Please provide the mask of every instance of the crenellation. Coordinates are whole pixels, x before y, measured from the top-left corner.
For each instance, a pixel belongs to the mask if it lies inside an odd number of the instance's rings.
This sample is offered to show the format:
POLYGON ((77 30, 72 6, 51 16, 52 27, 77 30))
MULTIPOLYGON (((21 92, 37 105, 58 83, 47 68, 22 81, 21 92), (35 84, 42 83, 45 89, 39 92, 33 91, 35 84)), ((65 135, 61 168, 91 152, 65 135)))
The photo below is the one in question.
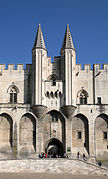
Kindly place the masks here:
POLYGON ((93 70, 94 68, 95 72, 99 72, 100 69, 101 71, 100 64, 93 64, 93 70))
POLYGON ((93 64, 93 68, 92 69, 90 64, 84 64, 84 70, 81 64, 76 64, 76 73, 81 71, 85 72, 84 71, 86 72, 95 70, 96 71, 103 71, 107 72, 108 70, 108 64, 107 63, 105 64, 93 64))
POLYGON ((91 67, 90 64, 84 64, 84 70, 87 72, 89 72, 91 68, 89 67, 91 67))
POLYGON ((14 65, 15 64, 8 64, 8 69, 7 70, 11 71, 15 70, 14 65))
POLYGON ((7 68, 6 69, 6 64, 0 64, 0 72, 1 72, 5 71, 3 72, 7 71, 5 72, 11 71, 18 72, 16 71, 20 72, 18 71, 22 72, 21 71, 23 72, 25 70, 29 72, 30 72, 32 68, 32 64, 26 64, 26 68, 24 70, 24 65, 22 64, 17 64, 17 68, 15 70, 15 64, 8 64, 7 68))
POLYGON ((76 72, 77 72, 81 71, 82 67, 82 65, 80 64, 76 64, 76 72))
POLYGON ((18 71, 22 71, 23 69, 23 64, 17 64, 17 69, 18 71))
POLYGON ((6 65, 4 64, 0 64, 0 72, 4 71, 6 69, 6 65))
POLYGON ((108 72, 108 63, 104 64, 103 63, 102 67, 105 72, 108 72))

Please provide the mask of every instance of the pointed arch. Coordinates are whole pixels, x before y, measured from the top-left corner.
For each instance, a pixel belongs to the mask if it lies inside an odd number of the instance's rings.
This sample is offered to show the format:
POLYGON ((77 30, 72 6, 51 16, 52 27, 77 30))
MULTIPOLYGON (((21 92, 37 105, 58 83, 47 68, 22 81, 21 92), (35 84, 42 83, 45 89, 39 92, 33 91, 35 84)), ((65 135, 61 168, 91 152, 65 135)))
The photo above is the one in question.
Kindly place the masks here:
POLYGON ((24 147, 26 146, 28 148, 33 148, 31 149, 36 150, 36 120, 32 114, 28 113, 24 114, 21 118, 19 126, 20 133, 19 131, 20 137, 19 135, 20 142, 20 146, 24 147))
POLYGON ((89 96, 87 91, 82 87, 82 88, 79 92, 78 90, 77 97, 77 102, 81 104, 87 104, 87 99, 89 96))
POLYGON ((46 93, 46 97, 50 98, 50 94, 48 90, 46 93))
POLYGON ((51 90, 50 95, 51 96, 49 97, 54 98, 54 94, 51 90))
POLYGON ((64 116, 58 111, 56 110, 52 110, 50 111, 44 116, 43 121, 43 135, 44 137, 43 142, 44 146, 46 142, 53 138, 57 138, 55 139, 60 140, 63 145, 65 151, 65 144, 66 136, 65 132, 66 134, 65 124, 65 120, 64 116))
POLYGON ((13 121, 11 117, 11 116, 6 113, 2 113, 0 116, 0 146, 3 147, 7 145, 8 146, 12 147, 12 143, 13 129, 13 121))
POLYGON ((51 85, 54 86, 56 86, 56 80, 58 79, 56 75, 55 74, 51 74, 47 79, 51 81, 51 85))
POLYGON ((16 93, 19 93, 19 90, 17 86, 12 84, 12 85, 9 86, 7 90, 7 93, 11 93, 11 89, 12 91, 14 89, 16 93))
POLYGON ((74 147, 75 153, 77 153, 79 148, 81 151, 81 153, 85 153, 87 156, 89 153, 89 124, 88 120, 86 116, 80 113, 75 116, 74 117, 72 121, 72 136, 74 139, 72 142, 74 147))
POLYGON ((7 93, 11 94, 10 95, 10 103, 17 103, 17 93, 19 93, 19 89, 16 87, 18 86, 12 85, 8 87, 10 88, 7 89, 7 93))
POLYGON ((57 80, 58 79, 56 75, 54 74, 52 74, 48 76, 47 80, 57 80))
POLYGON ((104 159, 108 160, 108 115, 104 113, 100 114, 96 117, 95 122, 95 142, 96 154, 96 158, 100 160, 103 159, 104 161, 104 159))

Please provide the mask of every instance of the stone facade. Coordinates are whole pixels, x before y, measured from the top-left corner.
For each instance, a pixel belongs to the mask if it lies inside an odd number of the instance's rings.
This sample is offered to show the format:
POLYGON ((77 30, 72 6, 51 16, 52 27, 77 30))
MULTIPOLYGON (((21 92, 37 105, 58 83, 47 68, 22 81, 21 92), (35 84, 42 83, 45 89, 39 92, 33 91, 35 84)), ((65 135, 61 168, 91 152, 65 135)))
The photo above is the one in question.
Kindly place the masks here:
POLYGON ((108 159, 108 64, 104 64, 102 69, 99 64, 94 64, 92 69, 90 69, 90 65, 85 65, 83 70, 80 65, 76 64, 76 53, 70 32, 69 25, 67 25, 63 43, 60 53, 60 56, 54 58, 54 62, 51 62, 51 58, 47 56, 47 51, 44 40, 40 24, 39 24, 34 45, 32 51, 32 64, 26 65, 26 69, 23 69, 23 64, 18 64, 15 70, 13 64, 8 64, 8 69, 6 69, 4 64, 0 64, 0 141, 0 158, 11 158, 16 157, 21 158, 30 157, 34 157, 41 152, 54 153, 62 156, 65 152, 69 154, 70 158, 75 156, 79 150, 80 154, 85 153, 87 157, 100 159, 104 160, 108 159))

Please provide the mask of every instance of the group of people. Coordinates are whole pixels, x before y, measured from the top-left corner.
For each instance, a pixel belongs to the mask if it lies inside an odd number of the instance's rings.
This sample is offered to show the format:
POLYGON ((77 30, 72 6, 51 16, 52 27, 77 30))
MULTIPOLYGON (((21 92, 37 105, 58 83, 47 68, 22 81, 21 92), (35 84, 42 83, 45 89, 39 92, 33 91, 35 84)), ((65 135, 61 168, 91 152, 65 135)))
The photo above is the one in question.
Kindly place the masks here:
MULTIPOLYGON (((85 154, 84 152, 82 156, 83 160, 87 161, 87 156, 86 158, 85 154)), ((78 159, 82 158, 80 156, 80 152, 78 151, 77 155, 77 159, 78 159)))
POLYGON ((52 154, 47 153, 49 154, 42 152, 39 154, 39 158, 68 158, 68 156, 65 152, 63 156, 59 155, 54 153, 55 154, 50 153, 52 154))

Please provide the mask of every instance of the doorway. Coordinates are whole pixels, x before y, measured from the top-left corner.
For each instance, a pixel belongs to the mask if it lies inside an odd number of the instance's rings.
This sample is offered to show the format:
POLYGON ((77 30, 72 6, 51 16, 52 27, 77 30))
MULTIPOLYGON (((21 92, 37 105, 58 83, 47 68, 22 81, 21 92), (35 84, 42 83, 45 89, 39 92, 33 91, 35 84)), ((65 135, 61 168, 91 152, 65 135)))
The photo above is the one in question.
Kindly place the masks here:
POLYGON ((52 139, 51 140, 47 142, 47 144, 45 148, 45 152, 49 155, 54 157, 55 158, 57 157, 55 156, 62 157, 63 157, 64 153, 64 149, 63 145, 58 139, 54 138, 52 139))

